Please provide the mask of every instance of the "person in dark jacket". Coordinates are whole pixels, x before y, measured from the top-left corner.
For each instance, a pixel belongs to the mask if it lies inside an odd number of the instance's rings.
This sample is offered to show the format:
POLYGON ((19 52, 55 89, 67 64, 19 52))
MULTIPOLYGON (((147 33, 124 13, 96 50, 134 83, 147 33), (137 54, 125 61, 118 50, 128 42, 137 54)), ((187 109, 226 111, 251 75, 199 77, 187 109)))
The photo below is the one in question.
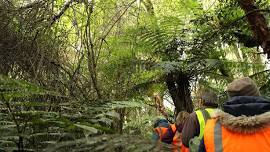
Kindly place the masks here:
POLYGON ((253 80, 247 77, 243 78, 237 79, 232 82, 227 86, 227 92, 231 99, 223 104, 223 111, 216 111, 212 117, 207 123, 205 127, 205 131, 204 136, 199 147, 199 152, 212 152, 216 151, 217 152, 221 151, 226 152, 235 151, 233 152, 255 151, 266 152, 270 151, 270 102, 266 99, 260 96, 259 90, 253 80))
POLYGON ((203 107, 201 109, 194 112, 190 114, 190 115, 187 119, 183 127, 182 134, 183 151, 188 151, 189 145, 189 141, 196 136, 201 137, 201 139, 203 135, 203 131, 206 121, 206 120, 210 118, 210 113, 212 113, 218 106, 216 103, 217 99, 217 95, 213 92, 209 90, 203 92, 200 98, 201 98, 201 103, 203 107))

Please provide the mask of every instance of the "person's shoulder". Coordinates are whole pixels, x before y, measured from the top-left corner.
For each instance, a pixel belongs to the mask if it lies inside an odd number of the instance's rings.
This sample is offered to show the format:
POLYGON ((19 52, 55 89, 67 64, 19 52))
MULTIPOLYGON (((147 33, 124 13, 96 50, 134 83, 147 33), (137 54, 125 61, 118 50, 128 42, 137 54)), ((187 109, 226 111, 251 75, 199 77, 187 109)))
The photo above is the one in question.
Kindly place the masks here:
POLYGON ((190 114, 191 118, 192 117, 196 116, 196 111, 198 110, 195 111, 191 113, 190 114))
POLYGON ((194 112, 192 112, 189 116, 187 120, 190 121, 195 121, 197 119, 197 115, 195 110, 194 112))

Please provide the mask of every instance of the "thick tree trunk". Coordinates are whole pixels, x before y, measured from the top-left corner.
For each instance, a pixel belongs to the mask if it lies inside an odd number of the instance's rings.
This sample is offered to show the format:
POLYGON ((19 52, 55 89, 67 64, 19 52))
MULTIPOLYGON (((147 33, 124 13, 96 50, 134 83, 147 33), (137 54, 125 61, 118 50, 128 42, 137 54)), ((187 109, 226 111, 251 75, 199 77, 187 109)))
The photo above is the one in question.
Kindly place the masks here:
POLYGON ((194 107, 193 106, 192 100, 191 100, 190 83, 190 77, 186 75, 188 74, 182 73, 178 73, 176 81, 177 86, 179 94, 178 95, 183 103, 184 106, 186 111, 188 112, 192 112, 194 107))
POLYGON ((182 73, 171 73, 166 76, 166 83, 170 94, 172 98, 176 109, 176 113, 178 113, 181 111, 186 111, 191 113, 193 110, 193 106, 192 102, 191 97, 189 86, 189 78, 186 74, 182 73))
POLYGON ((245 11, 247 20, 250 26, 252 31, 253 31, 253 35, 259 43, 260 45, 263 49, 264 53, 266 53, 268 58, 270 58, 270 35, 266 20, 265 18, 258 8, 255 3, 255 0, 239 0, 238 2, 241 8, 245 11))

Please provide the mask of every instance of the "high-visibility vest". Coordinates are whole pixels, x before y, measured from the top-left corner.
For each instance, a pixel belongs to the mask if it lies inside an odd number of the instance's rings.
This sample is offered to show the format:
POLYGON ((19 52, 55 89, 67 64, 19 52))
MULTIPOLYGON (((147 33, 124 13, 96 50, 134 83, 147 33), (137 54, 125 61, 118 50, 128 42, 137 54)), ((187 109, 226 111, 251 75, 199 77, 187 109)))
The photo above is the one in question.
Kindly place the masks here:
POLYGON ((205 125, 207 120, 211 118, 210 115, 210 114, 214 112, 214 109, 210 108, 205 108, 207 109, 203 109, 195 111, 196 114, 199 122, 200 127, 200 131, 199 138, 202 138, 203 137, 205 125))
POLYGON ((245 134, 231 131, 222 126, 216 119, 212 119, 207 121, 207 123, 205 127, 204 140, 205 147, 207 152, 270 152, 270 126, 259 130, 253 133, 245 134))

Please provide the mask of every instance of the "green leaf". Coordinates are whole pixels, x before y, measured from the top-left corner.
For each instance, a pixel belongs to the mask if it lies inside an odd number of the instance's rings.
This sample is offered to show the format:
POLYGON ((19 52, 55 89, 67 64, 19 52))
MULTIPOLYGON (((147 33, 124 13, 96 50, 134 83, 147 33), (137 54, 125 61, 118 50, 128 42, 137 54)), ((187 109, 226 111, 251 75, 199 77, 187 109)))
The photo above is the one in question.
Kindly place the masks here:
POLYGON ((75 126, 82 129, 90 132, 94 134, 98 133, 98 130, 96 128, 85 125, 81 124, 74 124, 75 126))
POLYGON ((120 117, 119 113, 118 113, 114 111, 110 111, 106 113, 105 114, 105 115, 110 116, 114 118, 117 118, 119 121, 120 117))

